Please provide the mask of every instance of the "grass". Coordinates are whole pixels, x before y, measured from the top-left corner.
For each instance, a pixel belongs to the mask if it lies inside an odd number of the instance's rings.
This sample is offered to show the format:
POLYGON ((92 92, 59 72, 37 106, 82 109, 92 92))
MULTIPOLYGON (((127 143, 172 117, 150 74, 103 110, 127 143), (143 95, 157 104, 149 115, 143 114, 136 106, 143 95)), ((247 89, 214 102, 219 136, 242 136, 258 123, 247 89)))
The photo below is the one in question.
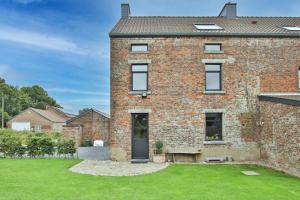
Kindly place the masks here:
POLYGON ((111 199, 122 200, 166 199, 171 200, 176 199, 226 200, 300 200, 300 179, 295 177, 289 176, 279 172, 257 166, 243 165, 172 165, 168 168, 157 173, 147 175, 131 177, 99 177, 74 173, 70 172, 68 168, 81 161, 75 160, 51 159, 0 159, 0 199, 11 200, 101 200, 109 200, 111 199), (245 176, 240 173, 241 170, 254 170, 262 174, 261 176, 245 176))

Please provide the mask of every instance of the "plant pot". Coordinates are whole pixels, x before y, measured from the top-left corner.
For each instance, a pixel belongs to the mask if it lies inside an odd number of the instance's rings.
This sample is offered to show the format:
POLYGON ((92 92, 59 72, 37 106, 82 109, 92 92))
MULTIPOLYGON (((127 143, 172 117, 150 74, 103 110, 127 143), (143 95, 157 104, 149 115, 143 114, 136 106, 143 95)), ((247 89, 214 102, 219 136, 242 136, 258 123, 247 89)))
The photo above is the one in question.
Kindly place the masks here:
POLYGON ((164 163, 165 161, 165 155, 163 154, 157 154, 153 155, 153 162, 156 163, 164 163))

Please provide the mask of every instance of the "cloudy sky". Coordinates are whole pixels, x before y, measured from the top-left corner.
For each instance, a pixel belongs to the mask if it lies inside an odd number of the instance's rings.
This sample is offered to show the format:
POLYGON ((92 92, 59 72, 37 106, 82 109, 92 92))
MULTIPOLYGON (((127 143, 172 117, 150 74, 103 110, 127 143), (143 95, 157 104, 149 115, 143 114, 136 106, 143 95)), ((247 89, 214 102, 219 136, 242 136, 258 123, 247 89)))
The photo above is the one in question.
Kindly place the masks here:
MULTIPOLYGON (((108 33, 120 17, 120 2, 130 2, 132 15, 140 16, 167 15, 172 16, 176 15, 197 16, 213 16, 217 15, 227 0, 130 0, 126 1, 116 0, 0 0, 0 77, 4 77, 8 83, 19 86, 28 86, 36 84, 40 85, 48 91, 49 95, 53 97, 64 107, 65 111, 75 113, 81 108, 90 107, 109 113, 109 40, 108 33)), ((300 16, 300 0, 235 0, 238 4, 238 15, 245 16, 300 16)))

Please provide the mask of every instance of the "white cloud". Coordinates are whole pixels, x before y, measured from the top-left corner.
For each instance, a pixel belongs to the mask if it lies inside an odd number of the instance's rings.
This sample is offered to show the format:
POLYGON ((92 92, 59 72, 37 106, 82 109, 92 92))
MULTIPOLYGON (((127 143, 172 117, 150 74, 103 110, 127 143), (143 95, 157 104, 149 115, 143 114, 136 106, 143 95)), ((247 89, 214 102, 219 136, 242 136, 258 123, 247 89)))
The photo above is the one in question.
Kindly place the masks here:
POLYGON ((49 88, 45 90, 48 90, 46 91, 53 92, 64 93, 81 94, 91 95, 108 96, 109 94, 110 93, 106 93, 94 91, 79 90, 67 88, 49 88))
POLYGON ((0 40, 10 41, 20 43, 36 46, 42 48, 53 50, 70 53, 79 54, 84 55, 89 53, 85 50, 81 49, 74 43, 67 40, 63 38, 54 36, 47 34, 42 33, 23 30, 13 28, 9 27, 0 27, 0 40))

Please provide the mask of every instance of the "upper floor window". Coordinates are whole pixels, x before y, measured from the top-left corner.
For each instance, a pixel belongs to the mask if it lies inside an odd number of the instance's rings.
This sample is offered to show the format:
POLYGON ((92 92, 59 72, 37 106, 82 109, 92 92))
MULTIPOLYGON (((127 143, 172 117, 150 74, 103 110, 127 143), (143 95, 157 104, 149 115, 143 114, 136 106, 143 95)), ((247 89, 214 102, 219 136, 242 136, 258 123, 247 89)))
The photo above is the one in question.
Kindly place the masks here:
POLYGON ((290 31, 300 31, 300 26, 282 26, 282 28, 283 28, 290 31))
POLYGON ((131 47, 131 51, 134 52, 147 52, 148 50, 148 45, 146 44, 132 44, 131 47))
POLYGON ((205 67, 205 84, 206 82, 205 89, 207 91, 220 91, 221 89, 221 64, 206 64, 205 67))
POLYGON ((217 52, 218 51, 222 51, 222 44, 210 43, 206 43, 204 47, 204 50, 207 51, 213 51, 217 52))
POLYGON ((215 141, 222 140, 222 113, 206 113, 206 140, 211 141, 215 141))
POLYGON ((195 24, 194 26, 199 30, 222 30, 223 28, 215 24, 195 24))
POLYGON ((133 64, 132 67, 132 91, 147 91, 148 89, 148 65, 146 64, 133 64))

